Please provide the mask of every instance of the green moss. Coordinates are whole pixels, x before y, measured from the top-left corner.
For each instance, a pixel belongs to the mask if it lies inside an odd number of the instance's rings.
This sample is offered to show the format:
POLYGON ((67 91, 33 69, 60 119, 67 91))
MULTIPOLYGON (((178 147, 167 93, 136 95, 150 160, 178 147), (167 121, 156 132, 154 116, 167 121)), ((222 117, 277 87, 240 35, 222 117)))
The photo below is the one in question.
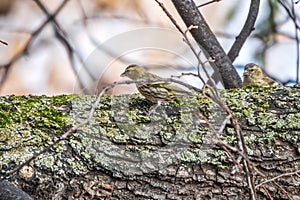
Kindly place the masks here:
MULTIPOLYGON (((212 143, 216 136, 200 118, 199 112, 208 118, 217 131, 227 115, 222 108, 211 100, 202 96, 178 98, 170 102, 163 103, 152 114, 148 114, 154 105, 139 94, 114 96, 104 95, 99 104, 90 123, 80 128, 68 138, 68 144, 63 142, 51 149, 47 154, 36 161, 34 165, 59 173, 63 173, 64 169, 68 169, 75 174, 80 174, 88 167, 92 169, 114 169, 125 174, 136 174, 141 168, 145 171, 163 169, 177 159, 182 162, 193 162, 201 165, 210 164, 217 167, 224 168, 227 157, 219 146, 212 143), (65 156, 68 152, 73 152, 75 157, 65 156), (65 161, 64 157, 71 158, 65 161)), ((97 96, 79 95, 48 97, 44 96, 36 97, 2 97, 0 105, 1 129, 0 139, 1 143, 0 150, 2 169, 13 158, 14 162, 18 163, 27 159, 53 142, 63 131, 64 127, 68 127, 81 122, 86 119, 97 96), (65 110, 65 105, 72 105, 72 110, 65 110)), ((264 151, 275 152, 276 140, 280 139, 286 141, 296 141, 299 135, 300 119, 300 106, 299 99, 300 95, 297 89, 280 87, 268 88, 263 88, 255 86, 228 90, 220 90, 221 97, 228 105, 238 119, 251 154, 266 143, 270 148, 264 151)), ((232 145, 236 144, 235 132, 228 121, 226 130, 220 138, 225 142, 232 145)))
MULTIPOLYGON (((76 97, 73 95, 62 95, 53 97, 39 96, 8 96, 0 97, 0 114, 1 120, 0 127, 0 140, 2 144, 0 146, 0 152, 2 152, 0 159, 0 163, 4 163, 1 167, 6 167, 6 163, 19 163, 27 160, 40 150, 53 143, 54 136, 59 136, 67 125, 69 106, 68 108, 69 101, 76 97), (12 151, 7 151, 11 149, 12 151)), ((43 164, 43 166, 49 167, 53 166, 53 161, 48 157, 43 164)), ((61 144, 56 146, 56 150, 60 149, 61 144)))
POLYGON ((61 95, 61 96, 50 97, 42 96, 9 96, 0 98, 0 111, 1 119, 0 128, 2 128, 17 124, 21 124, 25 127, 29 127, 38 129, 47 132, 59 129, 65 125, 65 121, 64 118, 68 115, 61 110, 57 109, 60 105, 67 104, 67 102, 72 96, 61 95))

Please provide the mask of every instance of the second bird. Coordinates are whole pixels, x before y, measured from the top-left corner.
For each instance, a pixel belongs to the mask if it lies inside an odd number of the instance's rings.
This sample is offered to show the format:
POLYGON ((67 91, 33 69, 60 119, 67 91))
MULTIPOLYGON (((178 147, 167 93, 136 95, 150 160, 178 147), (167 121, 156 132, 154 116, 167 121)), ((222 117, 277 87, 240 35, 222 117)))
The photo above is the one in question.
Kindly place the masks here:
POLYGON ((269 77, 263 74, 262 69, 258 66, 256 64, 250 63, 245 66, 243 76, 244 80, 243 81, 243 86, 249 85, 268 86, 274 86, 278 85, 278 83, 269 77))

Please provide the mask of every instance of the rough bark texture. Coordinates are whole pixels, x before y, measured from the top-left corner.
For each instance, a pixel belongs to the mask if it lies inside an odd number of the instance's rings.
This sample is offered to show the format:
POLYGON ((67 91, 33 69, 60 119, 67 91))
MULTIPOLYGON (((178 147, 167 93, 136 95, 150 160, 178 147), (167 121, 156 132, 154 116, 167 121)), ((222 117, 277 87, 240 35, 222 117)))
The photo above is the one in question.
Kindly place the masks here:
MULTIPOLYGON (((35 199, 77 199, 81 198, 94 199, 249 199, 245 174, 239 170, 233 173, 234 165, 221 148, 213 144, 212 140, 215 136, 198 116, 199 109, 217 129, 225 118, 223 110, 208 99, 199 97, 185 98, 164 104, 148 117, 147 113, 152 104, 139 95, 104 96, 90 124, 80 129, 65 141, 59 144, 16 174, 12 174, 8 179, 35 199)), ((258 170, 253 172, 256 186, 263 181, 288 172, 300 170, 299 140, 300 130, 300 88, 285 88, 280 86, 276 88, 255 88, 251 87, 226 91, 222 91, 222 96, 239 119, 248 147, 249 157, 258 170)), ((50 144, 65 130, 85 118, 95 97, 91 96, 76 96, 39 97, 1 97, 0 161, 0 176, 7 174, 10 170, 50 144)), ((296 174, 282 177, 257 188, 258 199, 269 199, 268 194, 275 199, 299 198, 300 190, 300 176, 296 174)), ((232 126, 228 123, 221 139, 234 146, 235 141, 232 126)))

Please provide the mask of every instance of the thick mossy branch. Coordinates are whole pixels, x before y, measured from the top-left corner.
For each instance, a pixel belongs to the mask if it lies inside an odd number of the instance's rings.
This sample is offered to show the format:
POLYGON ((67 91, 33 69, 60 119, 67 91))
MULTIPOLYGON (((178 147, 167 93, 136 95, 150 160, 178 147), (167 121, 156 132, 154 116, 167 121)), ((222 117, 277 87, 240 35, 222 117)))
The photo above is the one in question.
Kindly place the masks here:
MULTIPOLYGON (((79 129, 65 141, 59 144, 30 164, 35 171, 35 176, 28 178, 21 174, 14 175, 11 179, 18 179, 18 185, 36 198, 55 195, 55 184, 60 183, 64 189, 59 192, 61 196, 75 196, 78 192, 84 196, 89 198, 98 193, 99 197, 110 196, 121 198, 128 198, 164 196, 171 194, 182 197, 191 197, 197 193, 203 198, 208 197, 214 198, 221 197, 226 191, 235 196, 247 198, 247 188, 245 175, 238 171, 234 176, 230 175, 234 165, 220 147, 211 142, 216 136, 199 116, 200 111, 218 131, 226 117, 224 110, 209 99, 200 96, 180 98, 168 103, 164 103, 148 116, 148 112, 155 106, 139 94, 117 96, 103 96, 90 123, 79 129), (150 193, 142 193, 142 187, 149 187, 150 193), (81 187, 88 184, 92 184, 89 189, 81 187), (211 193, 210 187, 216 188, 215 193, 211 193), (236 191, 232 192, 232 187, 237 187, 236 191), (153 189, 153 183, 158 185, 153 189), (68 195, 65 191, 72 191, 68 195), (182 189, 182 194, 177 192, 182 189), (182 170, 179 166, 185 166, 182 170)), ((279 86, 274 88, 251 87, 221 91, 222 98, 228 105, 238 119, 247 143, 249 157, 259 171, 269 177, 273 177, 286 172, 296 171, 300 165, 298 147, 300 132, 300 89, 296 87, 287 87, 279 86)), ((96 98, 95 96, 73 95, 54 96, 56 97, 36 96, 28 96, 24 97, 8 96, 0 98, 0 174, 4 175, 15 167, 52 143, 67 129, 87 118, 91 107, 96 98)), ((300 193, 299 188, 290 176, 279 179, 279 183, 285 184, 285 189, 289 191, 291 195, 300 193)), ((234 146, 236 142, 233 127, 228 123, 221 138, 225 142, 234 146)), ((264 187, 276 197, 285 196, 282 191, 272 193, 274 185, 264 187)), ((256 174, 255 183, 257 184, 265 179, 260 175, 256 174)), ((258 188, 263 198, 266 194, 263 189, 258 188)), ((300 183, 299 177, 291 177, 296 180, 300 183)))

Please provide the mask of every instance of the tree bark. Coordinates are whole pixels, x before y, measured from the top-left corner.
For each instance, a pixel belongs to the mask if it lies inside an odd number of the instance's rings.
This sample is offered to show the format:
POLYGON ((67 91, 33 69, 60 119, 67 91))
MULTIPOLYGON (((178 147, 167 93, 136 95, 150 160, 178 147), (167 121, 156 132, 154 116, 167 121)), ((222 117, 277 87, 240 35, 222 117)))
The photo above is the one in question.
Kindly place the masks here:
MULTIPOLYGON (((249 195, 246 177, 242 169, 238 169, 222 148, 214 143, 216 136, 199 117, 199 111, 208 118, 210 123, 218 129, 223 123, 226 116, 221 108, 210 100, 202 97, 182 98, 163 104, 151 115, 146 115, 153 105, 139 95, 104 96, 89 124, 85 126, 46 153, 36 159, 17 173, 10 174, 12 169, 49 145, 70 127, 85 119, 94 100, 94 96, 71 95, 50 97, 43 96, 35 97, 17 97, 13 96, 1 97, 0 162, 0 176, 13 182, 20 188, 35 199, 77 199, 81 198, 94 199, 249 199, 249 195)), ((299 102, 300 90, 296 87, 291 88, 279 86, 275 88, 248 87, 221 92, 222 96, 238 119, 247 143, 249 158, 255 168, 251 169, 254 177, 258 199, 278 199, 299 198, 300 190, 300 175, 296 173, 300 168, 299 142, 300 128, 300 106, 299 102), (259 184, 282 174, 282 176, 264 184, 259 184)), ((234 147, 236 142, 232 125, 228 123, 220 139, 234 147)), ((239 154, 229 151, 238 160, 239 154)))

